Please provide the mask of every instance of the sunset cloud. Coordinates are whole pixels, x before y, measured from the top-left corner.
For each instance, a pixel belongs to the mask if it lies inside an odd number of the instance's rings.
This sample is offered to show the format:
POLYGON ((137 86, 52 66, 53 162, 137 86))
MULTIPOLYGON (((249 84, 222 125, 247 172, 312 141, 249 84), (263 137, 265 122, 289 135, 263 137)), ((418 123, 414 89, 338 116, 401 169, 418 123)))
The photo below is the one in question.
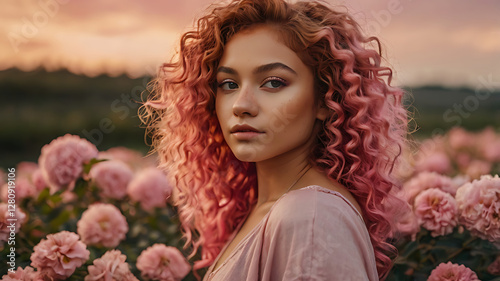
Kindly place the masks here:
MULTIPOLYGON (((49 70, 67 68, 73 72, 94 75, 105 73, 117 75, 125 72, 132 76, 154 73, 157 66, 171 57, 182 33, 188 30, 195 20, 212 1, 208 0, 164 1, 144 1, 122 0, 99 1, 45 0, 35 1, 23 0, 6 2, 0 12, 1 19, 0 32, 5 35, 0 38, 0 70, 15 67, 25 70, 31 70, 41 66, 49 70)), ((464 0, 425 1, 399 0, 375 1, 364 0, 328 1, 346 6, 367 33, 378 35, 384 46, 390 64, 395 67, 399 83, 406 85, 440 84, 456 86, 468 85, 473 87, 479 76, 492 76, 494 81, 500 81, 500 18, 500 5, 497 0, 486 0, 479 2, 464 0)))

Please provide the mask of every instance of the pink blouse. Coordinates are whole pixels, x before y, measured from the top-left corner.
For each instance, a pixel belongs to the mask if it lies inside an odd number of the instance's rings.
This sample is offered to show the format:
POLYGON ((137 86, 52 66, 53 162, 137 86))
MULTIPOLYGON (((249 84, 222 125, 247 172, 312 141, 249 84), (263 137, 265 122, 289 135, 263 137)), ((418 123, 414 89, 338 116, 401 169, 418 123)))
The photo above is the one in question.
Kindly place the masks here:
POLYGON ((361 215, 349 201, 339 193, 320 186, 314 185, 291 191, 281 196, 273 205, 270 210, 259 223, 239 243, 226 260, 214 271, 214 266, 223 252, 234 238, 245 220, 242 221, 230 237, 223 249, 205 275, 203 281, 237 281, 244 280, 248 281, 309 280, 378 280, 375 258, 370 238, 361 215))

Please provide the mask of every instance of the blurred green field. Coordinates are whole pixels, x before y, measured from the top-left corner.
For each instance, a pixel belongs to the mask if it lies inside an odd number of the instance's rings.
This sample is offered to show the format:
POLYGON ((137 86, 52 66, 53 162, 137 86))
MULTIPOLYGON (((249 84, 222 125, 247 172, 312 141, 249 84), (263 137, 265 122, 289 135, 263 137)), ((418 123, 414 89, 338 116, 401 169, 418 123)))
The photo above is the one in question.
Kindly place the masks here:
MULTIPOLYGON (((150 78, 146 77, 134 79, 125 76, 111 77, 105 76, 89 77, 76 75, 66 71, 48 72, 41 70, 28 72, 12 69, 0 72, 0 93, 2 100, 0 107, 0 133, 0 167, 11 167, 22 161, 37 161, 41 148, 53 139, 66 133, 75 134, 90 140, 101 150, 116 146, 126 146, 146 153, 149 149, 145 142, 144 130, 137 115, 138 101, 150 78)), ((450 89, 433 86, 417 88, 405 89, 409 94, 406 101, 413 113, 417 130, 414 134, 415 138, 425 137, 448 129, 455 125, 460 125, 469 130, 476 131, 490 125, 500 131, 500 91, 490 92, 485 89, 477 93, 473 90, 464 88, 450 89)))

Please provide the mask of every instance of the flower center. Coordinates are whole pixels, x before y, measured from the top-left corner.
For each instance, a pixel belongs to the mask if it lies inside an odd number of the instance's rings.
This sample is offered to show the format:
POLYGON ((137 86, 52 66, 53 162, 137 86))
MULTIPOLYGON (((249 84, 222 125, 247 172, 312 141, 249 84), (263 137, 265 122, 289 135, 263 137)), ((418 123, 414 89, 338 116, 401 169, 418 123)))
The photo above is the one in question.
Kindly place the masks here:
POLYGON ((109 221, 108 221, 104 219, 99 221, 99 226, 100 226, 102 230, 108 230, 110 225, 109 221))
POLYGON ((162 265, 167 266, 169 266, 170 262, 170 260, 168 258, 162 257, 161 261, 162 265))

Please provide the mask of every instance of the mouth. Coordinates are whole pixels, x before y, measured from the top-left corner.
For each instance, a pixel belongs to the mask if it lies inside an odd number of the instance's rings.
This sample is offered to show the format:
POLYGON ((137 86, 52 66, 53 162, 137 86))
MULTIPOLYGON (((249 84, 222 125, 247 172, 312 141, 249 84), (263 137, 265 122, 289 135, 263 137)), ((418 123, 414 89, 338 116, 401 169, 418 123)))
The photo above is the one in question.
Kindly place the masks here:
POLYGON ((238 133, 265 133, 257 129, 249 125, 245 124, 239 124, 234 126, 233 126, 230 131, 231 134, 238 133))
POLYGON ((230 131, 231 134, 236 140, 241 141, 247 142, 253 140, 264 133, 263 131, 259 131, 259 130, 249 125, 243 124, 240 124, 233 126, 230 131))

